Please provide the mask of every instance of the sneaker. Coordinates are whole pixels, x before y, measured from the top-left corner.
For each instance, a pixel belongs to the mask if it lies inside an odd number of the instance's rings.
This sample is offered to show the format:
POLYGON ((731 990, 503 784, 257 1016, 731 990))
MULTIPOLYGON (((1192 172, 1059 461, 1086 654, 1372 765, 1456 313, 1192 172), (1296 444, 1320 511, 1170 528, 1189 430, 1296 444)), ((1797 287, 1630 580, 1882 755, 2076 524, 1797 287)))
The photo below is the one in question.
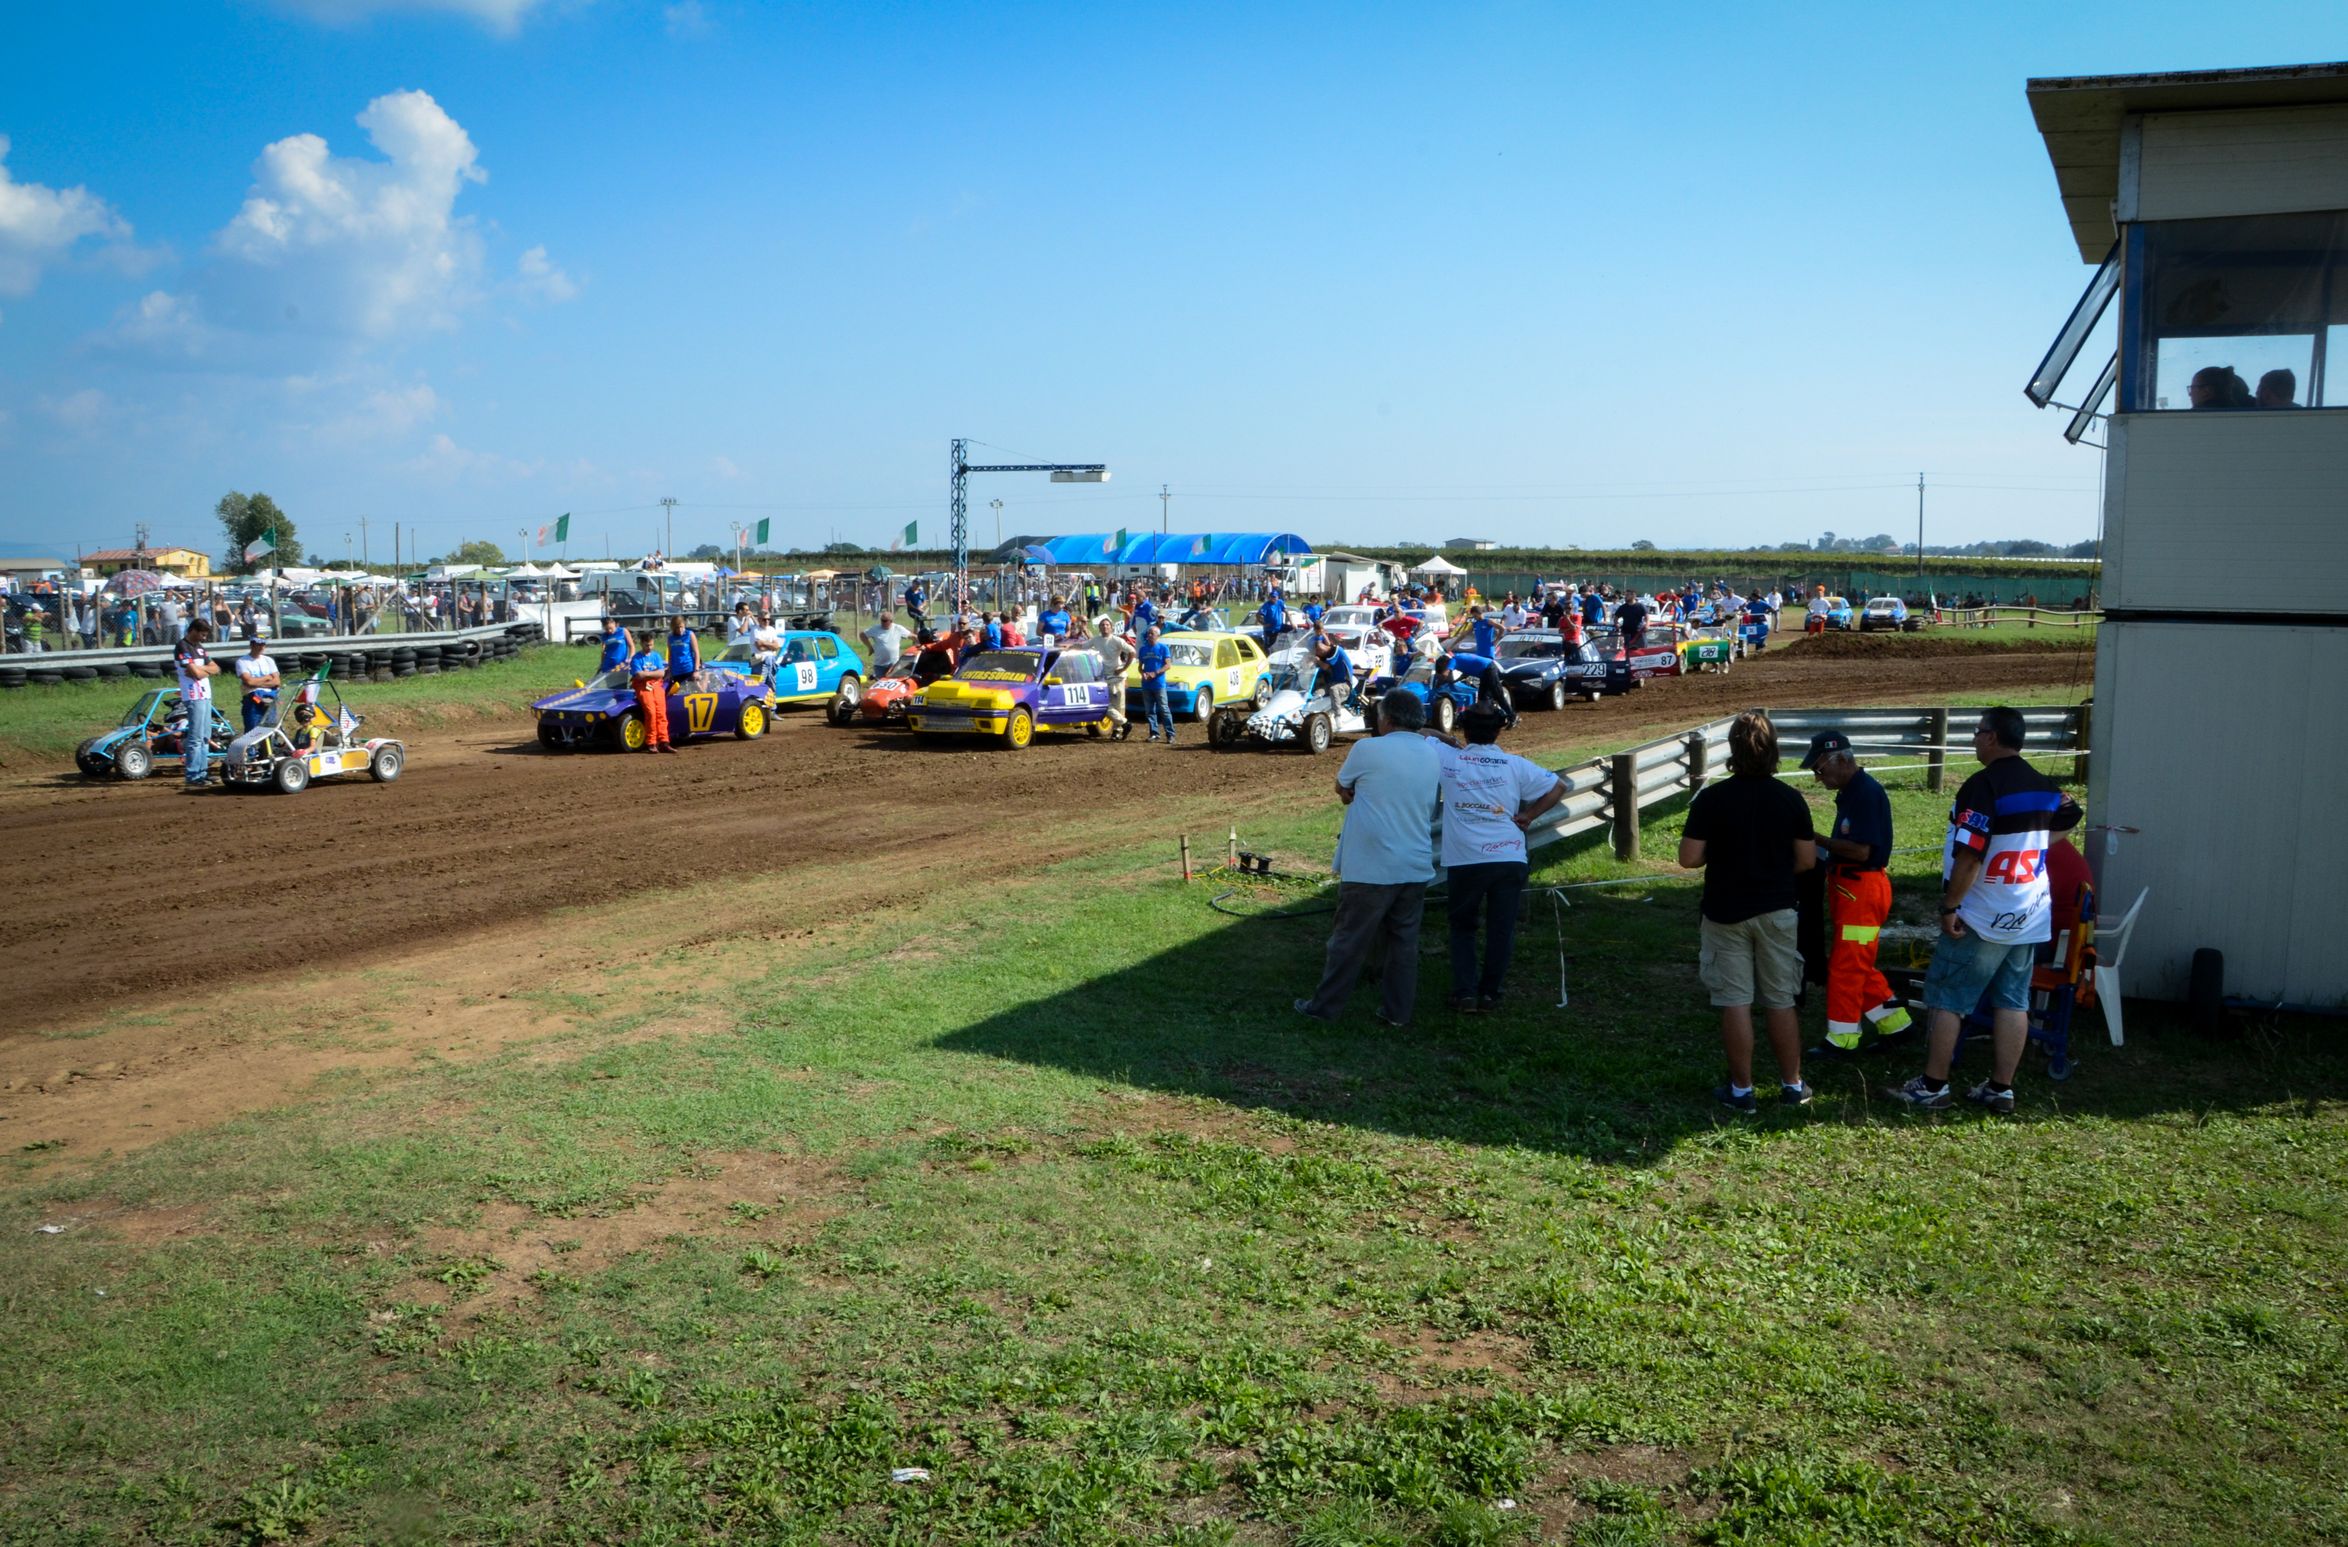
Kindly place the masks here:
POLYGON ((1479 1013, 1497 1013, 1501 1006, 1502 996, 1496 993, 1479 996, 1477 1003, 1479 1013))
POLYGON ((1924 1111, 1945 1110, 1952 1105, 1953 1095, 1945 1084, 1936 1089, 1920 1075, 1912 1078, 1900 1087, 1887 1089, 1886 1093, 1890 1098, 1902 1103, 1911 1110, 1924 1111))
POLYGON ((1152 743, 1157 742, 1159 738, 1155 731, 1151 731, 1144 740, 1152 743))
POLYGON ((1306 997, 1293 1000, 1292 1007, 1295 1013, 1326 1024, 1333 1024, 1335 1018, 1316 1014, 1312 1008, 1312 1001, 1306 997))
POLYGON ((1804 1057, 1806 1061, 1821 1061, 1826 1062, 1853 1059, 1859 1056, 1855 1050, 1847 1049, 1831 1042, 1824 1041, 1805 1050, 1804 1057))
POLYGON ((1755 1115, 1758 1111, 1757 1092, 1749 1091, 1741 1095, 1734 1093, 1730 1085, 1724 1083, 1715 1087, 1714 1096, 1720 1104, 1742 1115, 1755 1115))
POLYGON ((1982 1107, 1993 1114, 2012 1115, 2015 1110, 2015 1093, 2010 1087, 2002 1092, 1992 1090, 1989 1081, 1985 1080, 1966 1091, 1966 1100, 1982 1107))
POLYGON ((1780 1100, 1781 1104, 1788 1107, 1801 1107, 1809 1105, 1813 1098, 1813 1089, 1806 1083, 1789 1086, 1781 1085, 1780 1100))
POLYGON ((1374 1013, 1374 1019, 1381 1024, 1390 1028, 1400 1030, 1408 1028, 1408 1022, 1394 1020, 1387 1016, 1382 1008, 1374 1013))

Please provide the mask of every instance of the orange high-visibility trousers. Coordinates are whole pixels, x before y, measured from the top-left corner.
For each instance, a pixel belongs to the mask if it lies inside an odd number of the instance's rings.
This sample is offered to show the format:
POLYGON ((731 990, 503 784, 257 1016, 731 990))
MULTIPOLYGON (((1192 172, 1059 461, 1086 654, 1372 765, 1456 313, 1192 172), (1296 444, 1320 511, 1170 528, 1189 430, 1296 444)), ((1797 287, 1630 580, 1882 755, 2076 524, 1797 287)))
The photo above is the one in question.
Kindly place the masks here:
POLYGON ((1887 873, 1880 871, 1856 871, 1837 866, 1828 878, 1829 938, 1827 985, 1827 1042, 1847 1052, 1857 1052, 1870 1032, 1881 1038, 1909 1029, 1912 1020, 1876 964, 1882 926, 1890 913, 1892 895, 1887 873))
POLYGON ((636 697, 645 718, 647 734, 645 749, 670 745, 667 709, 667 686, 665 681, 648 688, 637 688, 636 697))

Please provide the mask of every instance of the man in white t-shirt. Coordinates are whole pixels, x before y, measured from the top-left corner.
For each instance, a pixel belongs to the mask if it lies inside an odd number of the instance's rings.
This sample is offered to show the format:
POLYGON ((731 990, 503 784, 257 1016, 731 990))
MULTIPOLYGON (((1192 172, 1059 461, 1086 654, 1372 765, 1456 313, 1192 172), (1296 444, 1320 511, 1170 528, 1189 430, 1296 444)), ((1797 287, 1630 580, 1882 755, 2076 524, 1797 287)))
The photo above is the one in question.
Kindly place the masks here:
POLYGON ((756 623, 749 638, 754 652, 754 662, 761 676, 771 677, 781 655, 784 645, 783 632, 776 627, 771 618, 762 617, 756 623))
POLYGON ((875 625, 862 631, 860 636, 866 644, 872 676, 879 677, 898 661, 905 645, 913 637, 910 631, 895 623, 891 612, 883 611, 875 625))
POLYGON ((280 684, 279 667, 267 653, 264 640, 256 637, 249 641, 247 653, 235 660, 235 670, 240 682, 240 701, 243 731, 251 731, 260 724, 275 701, 280 684))
POLYGON ((1443 803, 1441 856, 1448 898, 1452 984, 1449 1008, 1460 1013, 1481 1013, 1497 1006, 1510 960, 1525 880, 1529 872, 1526 829, 1566 795, 1565 781, 1553 772, 1495 745, 1507 719, 1494 707, 1479 703, 1461 718, 1468 745, 1437 747, 1443 803), (1480 918, 1486 930, 1483 963, 1478 971, 1477 940, 1480 918))
POLYGON ((1415 1004, 1418 940, 1425 891, 1435 872, 1433 833, 1441 780, 1436 744, 1421 734, 1425 710, 1413 693, 1398 689, 1380 701, 1377 736, 1355 742, 1337 776, 1336 793, 1346 807, 1335 866, 1340 882, 1338 905, 1319 986, 1313 997, 1293 1002, 1298 1013, 1326 1022, 1338 1018, 1371 954, 1383 945, 1381 1020, 1394 1027, 1407 1026, 1415 1004))

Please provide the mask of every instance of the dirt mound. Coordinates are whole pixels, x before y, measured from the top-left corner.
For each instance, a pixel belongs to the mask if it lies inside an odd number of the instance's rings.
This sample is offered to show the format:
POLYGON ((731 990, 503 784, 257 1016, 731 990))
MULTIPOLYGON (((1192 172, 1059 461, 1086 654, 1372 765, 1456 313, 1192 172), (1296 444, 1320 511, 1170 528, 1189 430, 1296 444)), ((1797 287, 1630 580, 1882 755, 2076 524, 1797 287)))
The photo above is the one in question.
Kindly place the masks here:
POLYGON ((1974 656, 2093 653, 2093 630, 2049 629, 2037 638, 1971 633, 1963 630, 1931 628, 1915 633, 1837 631, 1815 636, 1796 636, 1782 647, 1808 660, 1891 659, 1916 660, 1974 656))

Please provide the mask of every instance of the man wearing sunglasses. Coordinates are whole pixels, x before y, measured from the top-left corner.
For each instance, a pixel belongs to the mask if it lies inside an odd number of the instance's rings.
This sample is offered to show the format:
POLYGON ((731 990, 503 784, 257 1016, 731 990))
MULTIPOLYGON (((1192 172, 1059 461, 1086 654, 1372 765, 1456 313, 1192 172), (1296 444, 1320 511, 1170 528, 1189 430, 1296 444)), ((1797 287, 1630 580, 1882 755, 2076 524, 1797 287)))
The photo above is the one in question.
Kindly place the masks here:
POLYGON ((2025 725, 2020 711, 2000 706, 1984 711, 1973 732, 1974 754, 1983 766, 1960 789, 1951 812, 1939 909, 1941 934, 1922 991, 1929 1017, 1926 1071, 1888 1094, 1914 1110, 1942 1110, 1953 1104, 1949 1076, 1962 1019, 1985 1001, 1992 1012, 1993 1052, 1991 1076, 1966 1092, 1966 1099, 2002 1115, 2015 1111, 2013 1080, 2028 1034, 2029 982, 2039 946, 2052 938, 2052 891, 2047 872, 2054 834, 2077 826, 2082 813, 2074 801, 2021 757, 2025 725))

